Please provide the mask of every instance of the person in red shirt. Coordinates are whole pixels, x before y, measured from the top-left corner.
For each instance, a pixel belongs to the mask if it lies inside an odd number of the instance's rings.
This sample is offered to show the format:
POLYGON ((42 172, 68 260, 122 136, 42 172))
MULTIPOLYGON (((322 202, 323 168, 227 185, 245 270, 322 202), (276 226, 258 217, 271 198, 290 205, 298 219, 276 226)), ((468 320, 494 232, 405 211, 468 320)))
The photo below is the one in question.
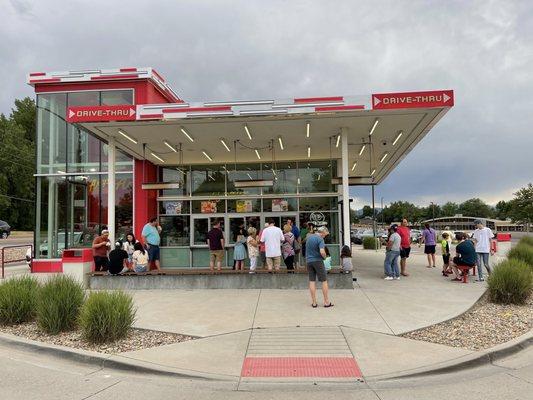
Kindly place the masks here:
POLYGON ((108 250, 111 246, 109 239, 109 231, 105 229, 101 231, 101 236, 97 236, 93 241, 92 247, 93 251, 93 255, 95 267, 95 271, 107 271, 109 262, 107 254, 108 250))
POLYGON ((408 227, 408 221, 404 218, 402 221, 401 226, 397 228, 397 233, 401 236, 400 251, 400 264, 401 272, 400 272, 402 276, 407 276, 409 275, 406 270, 406 261, 410 254, 411 247, 411 243, 410 230, 408 227))

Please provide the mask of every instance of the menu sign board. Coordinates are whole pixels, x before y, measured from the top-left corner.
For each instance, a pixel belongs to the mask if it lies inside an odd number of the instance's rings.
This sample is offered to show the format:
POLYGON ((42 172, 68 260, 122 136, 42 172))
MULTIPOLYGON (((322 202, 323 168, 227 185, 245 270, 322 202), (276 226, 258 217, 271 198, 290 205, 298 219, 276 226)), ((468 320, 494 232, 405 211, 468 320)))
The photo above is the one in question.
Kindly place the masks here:
POLYGON ((272 212, 284 212, 288 211, 288 201, 284 199, 272 199, 272 212))

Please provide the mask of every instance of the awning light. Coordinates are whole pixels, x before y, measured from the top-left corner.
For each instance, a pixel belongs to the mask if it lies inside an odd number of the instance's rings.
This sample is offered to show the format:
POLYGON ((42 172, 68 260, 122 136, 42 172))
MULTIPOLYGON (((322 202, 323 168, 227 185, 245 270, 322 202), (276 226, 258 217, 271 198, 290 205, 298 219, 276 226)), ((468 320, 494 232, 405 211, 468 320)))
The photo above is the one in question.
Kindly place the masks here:
POLYGON ((244 128, 246 133, 250 141, 251 139, 252 141, 252 136, 249 129, 247 125, 245 123, 244 128))
POLYGON ((379 120, 377 117, 369 133, 369 135, 372 135, 378 124, 379 120))
POLYGON ((375 174, 376 170, 377 169, 373 169, 371 175, 372 176, 375 174))
POLYGON ((280 136, 278 136, 278 139, 281 150, 284 150, 284 146, 283 144, 282 137, 280 136))
POLYGON ((352 173, 354 171, 357 165, 357 162, 354 162, 351 169, 352 173))
POLYGON ((306 124, 306 137, 309 138, 310 136, 310 124, 309 120, 306 124))
POLYGON ((158 160, 163 163, 165 162, 161 157, 156 154, 152 152, 151 151, 151 155, 158 160))
POLYGON ((118 132, 124 137, 130 141, 135 144, 138 144, 138 141, 124 132, 123 130, 119 129, 118 132))
POLYGON ((336 140, 336 148, 338 148, 340 143, 341 136, 342 135, 338 134, 336 140))
POLYGON ((301 182, 299 176, 297 179, 297 183, 299 186, 301 182))
POLYGON ((220 141, 229 153, 230 152, 232 151, 230 149, 223 138, 220 138, 220 141))
POLYGON ((359 156, 361 156, 364 151, 366 147, 366 145, 363 145, 359 153, 359 156))
POLYGON ((174 152, 177 152, 176 148, 172 146, 169 142, 165 140, 166 141, 163 141, 164 144, 174 152))
POLYGON ((182 127, 180 127, 181 132, 192 142, 194 142, 194 140, 190 134, 182 127))
POLYGON ((261 159, 261 157, 259 151, 256 149, 254 149, 256 155, 259 160, 261 159))
POLYGON ((398 134, 393 142, 393 147, 396 144, 403 134, 403 131, 399 131, 398 134))
POLYGON ((307 157, 310 158, 311 156, 311 148, 309 145, 307 148, 307 157))
POLYGON ((388 154, 388 152, 385 152, 380 160, 380 163, 384 163, 382 162, 387 158, 388 154))
POLYGON ((203 155, 210 161, 213 161, 211 157, 206 151, 202 151, 203 155))

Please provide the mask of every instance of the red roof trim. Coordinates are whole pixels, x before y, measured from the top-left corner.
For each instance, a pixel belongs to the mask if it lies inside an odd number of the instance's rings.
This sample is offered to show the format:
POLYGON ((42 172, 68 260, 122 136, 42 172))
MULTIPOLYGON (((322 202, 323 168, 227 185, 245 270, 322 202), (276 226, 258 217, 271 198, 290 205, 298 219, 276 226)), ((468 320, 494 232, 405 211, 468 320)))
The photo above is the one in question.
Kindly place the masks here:
POLYGON ((165 82, 165 79, 154 69, 152 69, 152 73, 159 79, 163 82, 165 82))
POLYGON ((121 67, 120 72, 137 72, 137 68, 122 68, 121 67))
POLYGON ((348 105, 346 106, 333 106, 319 107, 315 107, 315 112, 337 111, 339 111, 361 110, 365 108, 364 105, 348 105))
POLYGON ((178 112, 201 112, 222 111, 231 111, 231 106, 215 106, 213 107, 195 107, 173 108, 168 108, 161 110, 165 113, 178 112))
POLYGON ((163 114, 143 114, 145 115, 140 115, 140 118, 143 119, 159 119, 163 118, 163 114))
POLYGON ((29 76, 43 76, 47 74, 43 72, 33 72, 35 73, 30 73, 29 76))
POLYGON ((344 101, 344 99, 341 95, 336 97, 323 97, 303 98, 296 98, 294 99, 294 103, 304 103, 325 102, 344 101))
POLYGON ((137 74, 126 74, 122 75, 109 75, 97 76, 91 77, 91 80, 107 80, 126 79, 136 79, 140 76, 137 74))
POLYGON ((40 79, 30 80, 30 83, 46 83, 59 82, 62 80, 59 78, 50 78, 46 79, 40 79))

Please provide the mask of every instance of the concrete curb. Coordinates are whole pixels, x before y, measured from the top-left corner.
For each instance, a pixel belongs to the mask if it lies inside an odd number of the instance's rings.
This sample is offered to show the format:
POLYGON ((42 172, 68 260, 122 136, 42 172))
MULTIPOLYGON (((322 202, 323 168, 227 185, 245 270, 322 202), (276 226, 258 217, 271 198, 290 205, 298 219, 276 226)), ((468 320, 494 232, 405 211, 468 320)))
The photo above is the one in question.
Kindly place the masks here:
POLYGON ((239 377, 222 376, 196 371, 182 371, 172 368, 168 368, 155 364, 118 355, 104 355, 100 353, 61 346, 32 340, 1 332, 0 333, 0 343, 5 344, 34 352, 85 364, 93 365, 102 369, 107 368, 124 371, 157 375, 189 379, 194 379, 206 381, 231 381, 238 380, 239 377))
POLYGON ((490 349, 473 353, 463 357, 446 362, 425 367, 403 374, 377 377, 379 376, 370 377, 369 381, 380 382, 423 377, 427 376, 453 373, 485 365, 489 365, 497 361, 526 349, 533 344, 533 329, 524 334, 510 341, 494 347, 490 349))

